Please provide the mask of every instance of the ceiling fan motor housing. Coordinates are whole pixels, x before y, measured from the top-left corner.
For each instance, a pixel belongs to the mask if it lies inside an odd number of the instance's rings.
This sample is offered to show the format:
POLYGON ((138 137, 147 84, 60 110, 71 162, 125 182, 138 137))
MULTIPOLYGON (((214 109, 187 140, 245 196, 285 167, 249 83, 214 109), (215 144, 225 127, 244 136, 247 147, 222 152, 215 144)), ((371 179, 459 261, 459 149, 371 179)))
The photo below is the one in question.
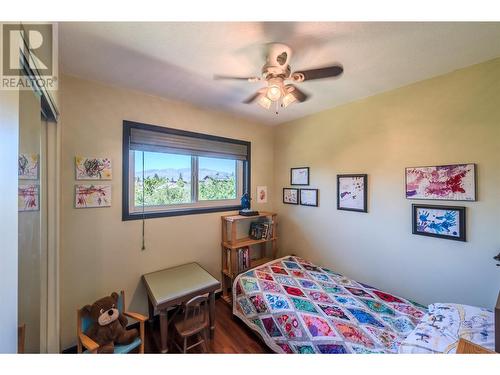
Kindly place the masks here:
POLYGON ((278 43, 271 43, 269 47, 266 63, 262 70, 263 76, 266 78, 270 76, 275 77, 280 77, 286 78, 290 76, 290 68, 289 63, 292 55, 292 51, 290 47, 284 44, 278 43))

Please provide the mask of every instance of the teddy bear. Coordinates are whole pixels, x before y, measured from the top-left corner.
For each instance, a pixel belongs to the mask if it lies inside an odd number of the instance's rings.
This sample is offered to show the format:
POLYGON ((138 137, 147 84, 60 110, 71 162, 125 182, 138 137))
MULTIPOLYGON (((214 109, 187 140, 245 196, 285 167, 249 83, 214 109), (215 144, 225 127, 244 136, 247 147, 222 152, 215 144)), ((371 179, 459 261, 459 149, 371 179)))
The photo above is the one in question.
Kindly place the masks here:
POLYGON ((126 330, 128 320, 118 309, 118 294, 114 292, 109 296, 103 297, 91 305, 87 305, 81 310, 92 319, 92 323, 86 334, 99 345, 98 353, 114 353, 114 343, 124 345, 129 344, 135 340, 139 334, 137 329, 126 330))

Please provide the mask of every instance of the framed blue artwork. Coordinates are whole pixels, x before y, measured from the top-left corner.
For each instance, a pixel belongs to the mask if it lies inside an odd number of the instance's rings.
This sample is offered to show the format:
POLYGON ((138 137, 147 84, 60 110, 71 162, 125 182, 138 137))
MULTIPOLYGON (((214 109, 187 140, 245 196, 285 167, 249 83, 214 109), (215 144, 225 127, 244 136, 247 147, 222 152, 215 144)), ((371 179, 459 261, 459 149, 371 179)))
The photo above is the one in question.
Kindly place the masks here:
POLYGON ((412 230, 413 234, 447 239, 459 241, 466 241, 466 211, 465 207, 449 206, 412 204, 412 230))

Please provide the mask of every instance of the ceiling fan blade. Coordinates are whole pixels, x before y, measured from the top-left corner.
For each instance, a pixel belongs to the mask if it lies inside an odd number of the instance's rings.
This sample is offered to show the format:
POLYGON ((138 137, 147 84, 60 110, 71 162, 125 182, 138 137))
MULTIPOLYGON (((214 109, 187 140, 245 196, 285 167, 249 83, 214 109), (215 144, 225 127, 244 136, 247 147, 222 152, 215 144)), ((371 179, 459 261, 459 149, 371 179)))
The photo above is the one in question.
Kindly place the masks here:
POLYGON ((266 91, 267 91, 267 87, 265 87, 260 89, 245 100, 241 103, 248 104, 249 104, 253 102, 261 96, 265 95, 266 91))
POLYGON ((245 104, 250 104, 254 102, 261 94, 261 92, 259 91, 253 94, 245 100, 242 102, 245 104))
POLYGON ((213 76, 214 80, 242 80, 250 82, 256 82, 260 80, 260 78, 258 77, 241 77, 233 76, 219 75, 215 75, 213 76))
POLYGON ((329 78, 340 76, 344 70, 342 66, 337 64, 332 66, 315 69, 297 71, 292 74, 292 80, 296 82, 300 82, 310 80, 329 78))
POLYGON ((297 87, 294 85, 290 84, 285 86, 286 91, 294 96, 298 102, 303 102, 307 100, 307 99, 311 96, 305 93, 297 87))

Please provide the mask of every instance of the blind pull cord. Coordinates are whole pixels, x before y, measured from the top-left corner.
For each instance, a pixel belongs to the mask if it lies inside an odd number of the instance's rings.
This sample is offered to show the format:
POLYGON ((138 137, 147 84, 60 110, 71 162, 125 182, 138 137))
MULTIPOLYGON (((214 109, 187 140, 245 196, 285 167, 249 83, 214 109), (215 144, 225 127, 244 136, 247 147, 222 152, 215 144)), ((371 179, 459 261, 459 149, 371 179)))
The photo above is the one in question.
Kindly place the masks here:
POLYGON ((145 158, 144 151, 142 153, 142 244, 141 251, 142 251, 146 250, 145 243, 145 196, 144 192, 145 182, 145 174, 144 170, 145 166, 144 156, 145 158))

